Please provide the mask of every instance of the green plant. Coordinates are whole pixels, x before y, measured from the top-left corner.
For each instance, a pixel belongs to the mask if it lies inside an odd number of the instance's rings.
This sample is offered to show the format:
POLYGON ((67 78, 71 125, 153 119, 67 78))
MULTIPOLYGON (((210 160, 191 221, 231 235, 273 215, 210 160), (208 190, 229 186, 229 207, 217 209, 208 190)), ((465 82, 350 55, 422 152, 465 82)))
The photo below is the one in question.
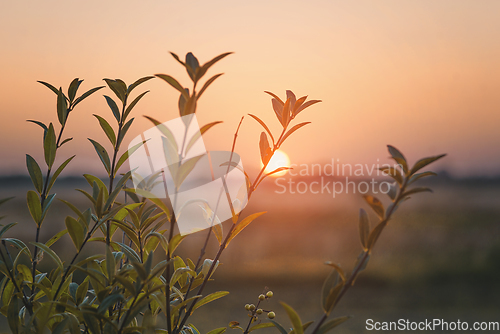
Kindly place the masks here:
MULTIPOLYGON (((2 304, 0 311, 6 317, 13 333, 127 333, 200 333, 189 321, 194 311, 210 302, 227 295, 226 290, 204 295, 204 291, 219 263, 221 255, 236 235, 265 212, 252 213, 245 217, 231 206, 232 218, 230 228, 225 234, 220 224, 211 225, 206 232, 206 237, 196 261, 178 256, 175 251, 185 237, 173 231, 177 218, 172 209, 172 205, 150 195, 149 190, 161 176, 161 172, 140 181, 141 188, 129 188, 131 177, 138 177, 132 170, 119 175, 120 169, 130 156, 143 145, 144 141, 125 151, 121 149, 124 139, 134 120, 130 116, 134 108, 147 92, 142 92, 132 99, 133 90, 155 76, 146 76, 129 85, 119 79, 103 79, 116 98, 105 95, 105 100, 116 122, 115 127, 103 116, 94 115, 109 141, 105 146, 89 138, 109 178, 106 183, 94 175, 83 174, 91 190, 77 189, 88 201, 88 207, 82 211, 68 201, 60 198, 75 214, 64 218, 66 228, 45 242, 40 242, 40 231, 44 220, 56 196, 50 192, 58 177, 75 156, 69 157, 53 173, 53 168, 58 149, 73 138, 62 140, 66 123, 75 106, 102 87, 94 88, 75 99, 81 80, 76 79, 71 82, 67 94, 47 83, 41 82, 57 95, 57 113, 61 128, 56 136, 55 125, 32 121, 43 128, 43 148, 47 170, 44 178, 39 163, 27 154, 27 168, 35 190, 27 192, 27 205, 36 227, 33 251, 21 240, 3 236, 16 223, 6 224, 0 232, 2 240, 0 270, 4 276, 0 285, 2 304), (50 247, 67 233, 75 248, 75 253, 67 264, 50 247), (95 242, 105 244, 105 253, 79 259, 84 249, 95 242), (40 271, 38 265, 44 254, 57 265, 49 272, 40 271), (219 246, 212 259, 205 257, 207 246, 213 234, 219 246), (77 271, 85 273, 85 279, 78 283, 72 276, 77 271), (154 262, 154 255, 162 259, 154 262)), ((391 204, 386 210, 379 200, 371 196, 364 197, 381 220, 370 230, 367 214, 362 209, 360 215, 360 234, 363 250, 351 275, 347 278, 340 266, 329 262, 333 269, 324 284, 322 302, 324 313, 316 323, 313 333, 324 333, 345 321, 346 317, 325 321, 367 263, 372 249, 399 204, 412 194, 430 190, 426 188, 407 189, 416 180, 434 174, 430 172, 416 174, 419 170, 442 156, 422 159, 410 170, 403 154, 389 145, 389 151, 400 167, 383 169, 396 181, 389 193, 391 204)), ((288 169, 284 166, 269 173, 264 172, 271 158, 289 136, 310 122, 291 124, 303 110, 320 101, 297 97, 287 90, 285 102, 272 92, 272 106, 282 128, 278 136, 274 136, 267 125, 257 115, 249 115, 264 128, 259 140, 260 156, 263 166, 253 182, 245 172, 246 190, 248 201, 266 176, 288 169)), ((167 74, 156 75, 179 92, 179 115, 184 116, 196 113, 197 102, 206 90, 221 74, 212 75, 197 92, 198 85, 211 66, 231 53, 224 53, 201 66, 193 53, 188 53, 184 61, 172 53, 173 57, 185 68, 192 82, 191 91, 167 74)), ((178 155, 172 168, 177 189, 196 164, 196 160, 186 158, 183 151, 197 138, 187 138, 187 130, 181 143, 177 143, 167 128, 152 117, 146 117, 162 132, 165 152, 173 147, 178 155)), ((258 296, 257 305, 248 304, 249 322, 244 328, 233 322, 228 325, 248 333, 259 328, 275 327, 283 334, 289 333, 275 319, 275 311, 261 308, 261 303, 273 297, 271 290, 258 296)), ((303 324, 295 311, 289 305, 282 303, 296 333, 302 333, 312 322, 303 324)), ((201 135, 220 122, 216 121, 199 128, 201 135)), ((234 151, 242 118, 236 130, 230 154, 234 151)), ((227 328, 214 329, 209 334, 222 334, 227 328)), ((227 167, 238 167, 229 159, 227 167)), ((215 214, 207 208, 207 219, 215 214)))

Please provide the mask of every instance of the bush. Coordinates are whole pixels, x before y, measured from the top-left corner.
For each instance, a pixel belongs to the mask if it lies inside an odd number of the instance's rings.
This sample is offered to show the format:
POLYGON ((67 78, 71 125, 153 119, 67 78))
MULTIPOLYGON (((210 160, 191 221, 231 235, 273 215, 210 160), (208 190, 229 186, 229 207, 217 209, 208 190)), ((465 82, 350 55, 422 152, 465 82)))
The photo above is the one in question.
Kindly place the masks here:
MULTIPOLYGON (((26 155, 26 164, 34 189, 27 192, 27 206, 36 227, 35 236, 30 247, 22 240, 5 237, 6 232, 17 223, 6 224, 0 232, 2 240, 0 270, 4 276, 0 287, 2 302, 1 313, 7 317, 9 326, 13 333, 126 333, 200 333, 189 321, 190 317, 199 307, 228 294, 225 290, 205 295, 204 291, 219 263, 220 256, 234 237, 264 212, 254 213, 242 218, 243 207, 267 176, 288 169, 283 167, 269 173, 264 172, 272 156, 293 133, 310 122, 293 124, 300 112, 321 101, 298 98, 289 90, 284 101, 271 92, 273 110, 282 126, 281 134, 273 135, 265 123, 256 115, 249 115, 263 127, 259 143, 262 168, 252 182, 246 172, 242 198, 233 202, 223 181, 233 221, 225 234, 215 215, 217 208, 203 206, 209 227, 197 261, 176 255, 176 249, 186 236, 174 232, 178 217, 171 201, 163 201, 152 194, 155 186, 163 182, 161 171, 145 179, 134 171, 119 173, 131 155, 143 146, 147 139, 126 150, 122 149, 123 141, 134 120, 131 116, 133 109, 147 92, 135 94, 141 84, 156 77, 163 80, 180 93, 179 102, 180 117, 194 115, 197 101, 220 74, 213 75, 197 92, 197 86, 212 65, 230 54, 225 53, 200 66, 194 54, 188 53, 184 62, 172 52, 173 57, 186 69, 193 85, 190 91, 172 77, 163 73, 142 78, 129 85, 118 79, 104 79, 115 98, 104 96, 114 118, 115 125, 99 115, 94 115, 110 142, 111 151, 95 140, 90 140, 108 176, 106 184, 96 176, 83 174, 92 191, 79 190, 88 201, 88 208, 82 211, 68 201, 61 199, 75 214, 64 218, 66 228, 42 243, 39 236, 44 220, 56 197, 51 190, 57 179, 75 156, 68 157, 57 169, 54 163, 60 147, 70 142, 64 131, 72 111, 84 100, 104 87, 96 87, 77 97, 82 80, 73 79, 66 93, 45 82, 39 81, 57 95, 58 125, 29 120, 43 128, 44 174, 38 162, 31 155, 26 155), (63 263, 51 246, 67 233, 76 248, 70 263, 63 263), (81 252, 95 242, 106 244, 105 253, 79 259, 81 252), (213 259, 205 258, 205 251, 212 233, 220 245, 213 259), (50 272, 43 272, 38 266, 44 255, 56 265, 50 272), (72 277, 79 270, 86 278, 78 284, 72 277), (132 179, 136 187, 129 187, 132 179), (155 254, 160 261, 152 260, 155 254)), ((387 146, 398 167, 382 167, 383 171, 394 180, 389 193, 390 204, 386 209, 379 199, 365 195, 366 202, 379 219, 371 228, 367 213, 361 208, 359 218, 359 228, 362 251, 350 275, 335 263, 326 262, 333 269, 324 282, 321 301, 324 312, 316 322, 302 323, 296 311, 287 304, 281 303, 290 320, 295 334, 301 334, 312 324, 312 333, 326 333, 349 318, 341 317, 327 321, 332 311, 368 263, 373 247, 399 205, 414 194, 431 190, 423 187, 409 188, 416 181, 435 173, 419 171, 444 155, 421 159, 411 168, 402 153, 392 146, 387 146)), ((177 193, 186 178, 194 169, 198 159, 185 157, 187 150, 200 138, 195 136, 187 142, 187 129, 181 144, 176 141, 169 129, 153 118, 146 117, 161 131, 164 151, 177 193)), ((245 333, 261 328, 274 327, 283 334, 290 332, 274 320, 275 311, 261 309, 261 302, 273 297, 273 291, 266 291, 256 298, 256 303, 244 306, 250 318, 247 324, 230 323, 228 327, 240 329, 245 333)), ((241 168, 232 160, 241 120, 235 134, 229 160, 222 166, 241 168)), ((213 122, 200 128, 201 135, 220 122, 213 122)), ((224 333, 226 326, 213 330, 210 334, 224 333)))

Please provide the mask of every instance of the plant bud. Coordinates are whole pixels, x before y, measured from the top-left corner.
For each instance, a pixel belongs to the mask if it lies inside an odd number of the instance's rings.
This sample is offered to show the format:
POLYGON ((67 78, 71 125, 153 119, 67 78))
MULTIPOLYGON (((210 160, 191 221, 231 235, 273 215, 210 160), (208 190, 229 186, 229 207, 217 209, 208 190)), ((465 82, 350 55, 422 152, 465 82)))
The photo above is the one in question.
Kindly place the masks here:
POLYGON ((245 308, 247 311, 250 310, 250 304, 246 304, 245 307, 245 308))
POLYGON ((262 314, 263 312, 263 310, 261 309, 257 309, 256 312, 258 315, 262 314))
POLYGON ((256 308, 254 304, 250 304, 249 306, 249 310, 252 311, 256 309, 254 308, 256 308))
POLYGON ((268 291, 266 294, 266 297, 269 298, 273 297, 273 292, 272 291, 268 291))
POLYGON ((275 317, 275 313, 271 311, 271 312, 268 313, 268 318, 270 319, 274 319, 275 317))
POLYGON ((265 300, 266 296, 264 294, 260 294, 262 295, 259 295, 258 299, 261 301, 265 300))

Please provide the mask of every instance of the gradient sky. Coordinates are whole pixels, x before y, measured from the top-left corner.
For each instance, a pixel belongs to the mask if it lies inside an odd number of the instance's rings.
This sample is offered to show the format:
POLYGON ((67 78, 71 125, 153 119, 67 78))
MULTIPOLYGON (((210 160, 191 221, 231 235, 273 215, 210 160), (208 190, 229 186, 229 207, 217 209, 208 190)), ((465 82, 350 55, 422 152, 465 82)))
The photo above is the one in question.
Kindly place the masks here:
MULTIPOLYGON (((262 92, 267 89, 284 98, 286 89, 324 101, 304 111, 296 120, 313 122, 296 133, 283 147, 294 164, 328 162, 333 158, 346 164, 387 162, 386 143, 401 149, 413 163, 416 158, 443 153, 450 155, 434 168, 449 170, 457 175, 500 175, 500 2, 496 1, 264 1, 162 1, 11 1, 0 4, 0 99, 2 156, 0 162, 0 174, 25 173, 25 154, 29 153, 42 163, 41 129, 25 120, 32 119, 57 123, 55 94, 35 81, 43 80, 66 89, 74 77, 84 78, 81 91, 103 84, 102 78, 120 78, 130 84, 140 77, 157 73, 169 73, 186 85, 190 82, 185 72, 167 52, 172 51, 182 56, 191 50, 202 63, 223 52, 236 52, 213 67, 208 74, 226 73, 210 87, 200 101, 197 114, 201 124, 218 120, 225 121, 207 134, 205 141, 209 149, 230 149, 233 133, 241 116, 251 113, 259 115, 275 132, 280 129, 271 107, 270 97, 262 92)), ((97 172, 103 170, 87 137, 108 143, 92 113, 97 113, 111 120, 112 116, 102 95, 113 95, 108 89, 99 92, 80 105, 68 119, 67 135, 76 138, 57 153, 59 162, 75 152, 77 157, 68 168, 68 173, 97 172)), ((163 121, 177 117, 177 92, 165 83, 157 79, 142 85, 140 89, 151 91, 135 109, 136 122, 130 132, 129 140, 151 126, 141 115, 149 115, 163 121)), ((246 116, 237 147, 246 166, 257 166, 260 129, 255 121, 246 116)))

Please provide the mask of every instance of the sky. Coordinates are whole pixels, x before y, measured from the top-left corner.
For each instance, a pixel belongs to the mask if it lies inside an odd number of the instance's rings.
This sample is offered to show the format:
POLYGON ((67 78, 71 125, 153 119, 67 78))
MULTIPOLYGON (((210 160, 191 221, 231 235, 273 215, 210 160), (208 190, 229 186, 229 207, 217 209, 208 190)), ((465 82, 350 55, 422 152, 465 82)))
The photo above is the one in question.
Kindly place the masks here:
MULTIPOLYGON (((286 90, 324 101, 307 109, 297 117, 296 122, 312 122, 295 133, 282 147, 294 164, 331 163, 368 164, 388 162, 387 143, 397 147, 413 162, 422 157, 448 153, 434 168, 460 176, 500 174, 500 43, 500 2, 494 1, 209 1, 151 1, 146 2, 128 1, 11 1, 0 4, 0 140, 1 144, 0 174, 26 174, 25 154, 30 154, 42 164, 43 158, 41 128, 25 121, 30 119, 57 123, 55 94, 35 81, 42 80, 65 89, 76 76, 84 80, 79 93, 104 84, 103 78, 120 78, 129 84, 143 76, 161 73, 172 75, 187 87, 189 79, 183 68, 168 54, 171 50, 182 57, 190 51, 203 63, 224 52, 235 52, 213 66, 207 76, 222 73, 199 101, 197 117, 200 124, 222 120, 204 136, 206 147, 211 150, 229 150, 237 124, 242 116, 252 113, 263 119, 275 133, 281 129, 272 109, 270 97, 263 91, 271 91, 284 99, 286 90)), ((102 95, 114 94, 106 88, 91 96, 70 115, 65 134, 75 139, 58 151, 57 164, 77 153, 65 174, 102 173, 103 169, 87 137, 109 145, 93 114, 98 114, 112 121, 113 117, 102 95)), ((141 85, 137 92, 150 91, 132 112, 135 120, 125 144, 153 125, 142 116, 148 115, 164 122, 178 117, 177 92, 161 80, 155 79, 141 85)), ((236 150, 250 169, 258 166, 260 126, 246 115, 239 134, 236 150)))

